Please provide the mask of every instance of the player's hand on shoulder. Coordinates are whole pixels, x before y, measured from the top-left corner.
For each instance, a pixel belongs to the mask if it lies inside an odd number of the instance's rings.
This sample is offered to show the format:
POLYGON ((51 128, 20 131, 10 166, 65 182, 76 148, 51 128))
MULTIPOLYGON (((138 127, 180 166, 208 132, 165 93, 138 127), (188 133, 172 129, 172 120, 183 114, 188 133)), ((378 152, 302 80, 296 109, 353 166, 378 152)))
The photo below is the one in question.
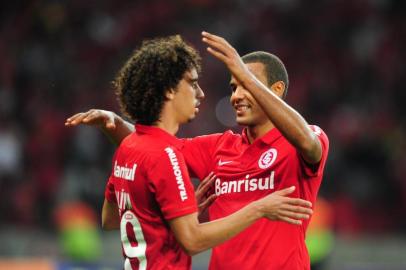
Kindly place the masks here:
POLYGON ((302 224, 302 219, 309 219, 313 212, 311 208, 312 206, 311 202, 301 199, 288 197, 296 188, 293 186, 288 188, 277 191, 263 198, 260 202, 261 208, 265 217, 271 220, 277 220, 286 222, 292 224, 298 225, 302 224))
POLYGON ((92 126, 96 126, 110 130, 116 129, 115 119, 117 115, 113 112, 104 110, 96 109, 92 109, 86 112, 81 112, 74 115, 66 119, 65 126, 76 126, 82 124, 90 125, 92 126))

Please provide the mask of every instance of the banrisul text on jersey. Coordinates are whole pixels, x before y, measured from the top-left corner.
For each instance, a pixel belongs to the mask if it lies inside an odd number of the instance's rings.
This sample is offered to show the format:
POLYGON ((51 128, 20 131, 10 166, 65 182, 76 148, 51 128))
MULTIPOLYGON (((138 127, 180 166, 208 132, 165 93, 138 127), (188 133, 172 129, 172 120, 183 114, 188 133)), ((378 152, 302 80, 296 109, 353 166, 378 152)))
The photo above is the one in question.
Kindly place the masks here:
POLYGON ((260 190, 270 190, 274 189, 274 178, 275 172, 271 170, 269 177, 250 178, 249 174, 243 179, 227 181, 223 181, 219 178, 216 179, 215 184, 215 192, 217 196, 224 194, 244 192, 248 192, 260 190))

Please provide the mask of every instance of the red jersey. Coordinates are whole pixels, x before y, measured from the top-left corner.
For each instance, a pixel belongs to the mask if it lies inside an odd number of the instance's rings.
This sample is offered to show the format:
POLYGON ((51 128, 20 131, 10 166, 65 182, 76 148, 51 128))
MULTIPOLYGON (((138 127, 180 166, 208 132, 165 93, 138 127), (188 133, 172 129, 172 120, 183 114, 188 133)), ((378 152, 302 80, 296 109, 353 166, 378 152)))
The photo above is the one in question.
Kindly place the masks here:
POLYGON ((124 270, 191 269, 191 258, 182 250, 168 224, 168 220, 196 212, 197 209, 193 186, 189 177, 183 156, 178 150, 179 140, 162 129, 150 126, 136 125, 136 131, 124 139, 114 155, 113 162, 113 169, 106 188, 105 199, 118 204, 121 219, 120 227, 123 252, 125 259, 124 270))
MULTIPOLYGON (((297 197, 310 201, 314 204, 321 182, 329 146, 328 137, 318 126, 311 126, 312 130, 316 133, 322 146, 322 157, 319 164, 313 165, 306 163, 296 149, 283 137, 279 131, 275 128, 249 145, 245 129, 241 135, 228 131, 222 134, 215 134, 183 140, 184 145, 181 150, 191 172, 201 180, 212 171, 216 174, 215 191, 218 197, 209 209, 210 220, 222 218, 235 212, 251 202, 259 199, 278 190, 293 186, 297 187, 291 197, 297 197)), ((301 226, 278 221, 271 221, 264 218, 259 220, 238 235, 213 249, 210 264, 210 270, 232 270, 239 269, 306 270, 310 269, 310 262, 305 243, 305 232, 310 220, 304 220, 301 226)))

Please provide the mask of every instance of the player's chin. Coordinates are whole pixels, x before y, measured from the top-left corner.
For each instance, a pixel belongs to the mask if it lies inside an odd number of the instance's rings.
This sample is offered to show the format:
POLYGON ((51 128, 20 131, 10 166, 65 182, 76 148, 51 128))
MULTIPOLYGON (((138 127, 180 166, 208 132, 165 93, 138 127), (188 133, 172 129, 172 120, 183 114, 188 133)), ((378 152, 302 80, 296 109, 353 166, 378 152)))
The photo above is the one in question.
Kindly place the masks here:
POLYGON ((187 122, 189 122, 193 121, 196 117, 196 113, 193 114, 189 117, 187 122))
POLYGON ((250 123, 249 119, 246 117, 240 116, 236 116, 236 120, 237 124, 242 125, 249 125, 250 123))

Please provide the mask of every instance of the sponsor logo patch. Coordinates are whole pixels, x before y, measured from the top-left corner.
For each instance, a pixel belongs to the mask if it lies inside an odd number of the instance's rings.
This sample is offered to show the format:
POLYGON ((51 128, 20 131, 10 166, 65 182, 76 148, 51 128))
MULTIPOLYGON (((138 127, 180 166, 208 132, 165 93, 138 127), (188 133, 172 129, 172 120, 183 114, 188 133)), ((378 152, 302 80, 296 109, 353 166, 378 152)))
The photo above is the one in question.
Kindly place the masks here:
POLYGON ((229 180, 223 181, 219 178, 216 179, 215 184, 215 194, 218 196, 225 194, 237 193, 244 192, 252 192, 268 190, 274 190, 275 175, 275 171, 271 171, 268 177, 259 177, 255 178, 255 177, 251 178, 249 174, 244 178, 237 180, 229 180))
POLYGON ((118 165, 117 160, 116 160, 114 164, 114 176, 117 178, 121 178, 130 181, 134 181, 136 168, 137 168, 137 164, 134 163, 132 167, 128 167, 126 163, 125 166, 122 166, 118 165))

